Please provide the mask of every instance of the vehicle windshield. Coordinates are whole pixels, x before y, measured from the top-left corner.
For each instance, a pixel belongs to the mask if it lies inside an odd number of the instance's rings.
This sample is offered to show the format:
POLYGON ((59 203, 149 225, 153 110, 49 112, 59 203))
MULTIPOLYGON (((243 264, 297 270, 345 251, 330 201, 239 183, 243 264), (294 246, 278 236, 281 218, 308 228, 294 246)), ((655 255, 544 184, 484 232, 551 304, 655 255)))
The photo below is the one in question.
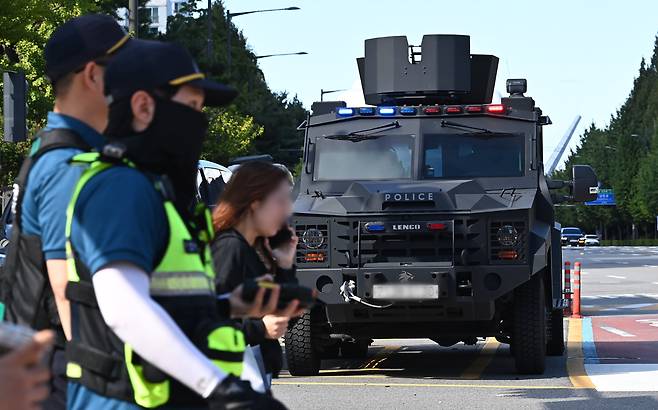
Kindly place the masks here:
POLYGON ((582 235, 582 232, 577 228, 565 228, 562 230, 562 234, 581 235, 582 235))
POLYGON ((415 135, 383 135, 373 138, 355 141, 336 139, 319 138, 317 142, 315 164, 315 180, 373 180, 412 179, 412 163, 415 135))
POLYGON ((524 165, 525 151, 523 134, 489 133, 459 133, 457 134, 430 134, 424 136, 424 165, 423 172, 425 178, 433 179, 439 178, 507 177, 516 177, 524 175, 524 165))

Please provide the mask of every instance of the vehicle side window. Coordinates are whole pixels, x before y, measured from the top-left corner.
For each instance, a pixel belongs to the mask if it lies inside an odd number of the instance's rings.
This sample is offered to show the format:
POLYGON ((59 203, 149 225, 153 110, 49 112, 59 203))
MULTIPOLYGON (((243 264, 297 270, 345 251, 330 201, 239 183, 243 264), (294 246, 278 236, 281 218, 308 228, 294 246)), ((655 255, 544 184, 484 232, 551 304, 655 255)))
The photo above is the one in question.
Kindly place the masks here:
POLYGON ((221 172, 219 169, 206 167, 205 169, 204 167, 204 173, 208 182, 210 182, 215 179, 221 176, 221 172))

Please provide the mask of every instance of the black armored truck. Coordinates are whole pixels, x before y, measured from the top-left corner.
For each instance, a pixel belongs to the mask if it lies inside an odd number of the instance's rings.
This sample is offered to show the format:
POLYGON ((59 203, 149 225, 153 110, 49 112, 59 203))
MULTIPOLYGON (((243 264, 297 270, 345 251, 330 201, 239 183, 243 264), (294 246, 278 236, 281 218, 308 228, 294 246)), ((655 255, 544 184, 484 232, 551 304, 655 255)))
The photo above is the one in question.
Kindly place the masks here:
POLYGON ((544 176, 542 127, 552 123, 526 94, 527 83, 522 79, 506 80, 508 96, 492 105, 498 58, 492 55, 471 54, 469 35, 425 35, 420 46, 410 46, 405 36, 374 38, 365 41, 365 57, 357 59, 366 105, 354 108, 342 102, 320 102, 300 128, 305 133, 303 163, 292 225, 300 239, 296 257, 299 282, 318 291, 319 304, 289 327, 285 339, 289 372, 294 375, 317 375, 322 358, 364 357, 373 338, 429 338, 445 347, 461 342, 474 345, 479 337, 495 337, 499 342, 510 344, 518 373, 535 374, 544 372, 546 355, 564 354, 562 311, 565 306, 561 270, 561 234, 555 222, 554 203, 566 200, 581 202, 595 199, 599 181, 589 165, 574 165, 571 181, 554 181, 544 176))

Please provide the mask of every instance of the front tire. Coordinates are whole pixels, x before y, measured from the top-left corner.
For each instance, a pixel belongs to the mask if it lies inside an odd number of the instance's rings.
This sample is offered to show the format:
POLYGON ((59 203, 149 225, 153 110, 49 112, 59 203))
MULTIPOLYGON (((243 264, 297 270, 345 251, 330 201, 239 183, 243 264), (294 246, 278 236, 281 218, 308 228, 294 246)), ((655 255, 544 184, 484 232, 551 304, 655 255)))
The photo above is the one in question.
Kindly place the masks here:
POLYGON ((544 287, 541 274, 536 274, 528 281, 515 290, 514 295, 513 330, 512 342, 514 346, 513 353, 517 372, 521 374, 542 374, 545 369, 546 343, 546 313, 544 287))
POLYGON ((285 345, 288 368, 291 375, 296 376, 313 376, 319 374, 321 359, 319 354, 314 345, 312 334, 311 316, 309 311, 298 319, 291 323, 285 335, 285 345))

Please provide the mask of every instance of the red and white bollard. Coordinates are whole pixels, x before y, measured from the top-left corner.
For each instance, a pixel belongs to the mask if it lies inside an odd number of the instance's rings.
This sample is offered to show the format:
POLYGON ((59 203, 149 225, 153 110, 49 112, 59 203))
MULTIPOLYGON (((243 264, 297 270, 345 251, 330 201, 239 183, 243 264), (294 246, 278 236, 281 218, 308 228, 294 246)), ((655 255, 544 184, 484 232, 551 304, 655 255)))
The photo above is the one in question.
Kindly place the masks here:
POLYGON ((564 312, 564 316, 571 316, 572 302, 571 279, 571 271, 570 267, 571 265, 569 261, 564 262, 564 286, 563 290, 565 300, 566 298, 567 306, 564 312))
POLYGON ((572 313, 571 317, 576 318, 582 318, 581 311, 581 262, 574 262, 573 287, 573 304, 572 313))

